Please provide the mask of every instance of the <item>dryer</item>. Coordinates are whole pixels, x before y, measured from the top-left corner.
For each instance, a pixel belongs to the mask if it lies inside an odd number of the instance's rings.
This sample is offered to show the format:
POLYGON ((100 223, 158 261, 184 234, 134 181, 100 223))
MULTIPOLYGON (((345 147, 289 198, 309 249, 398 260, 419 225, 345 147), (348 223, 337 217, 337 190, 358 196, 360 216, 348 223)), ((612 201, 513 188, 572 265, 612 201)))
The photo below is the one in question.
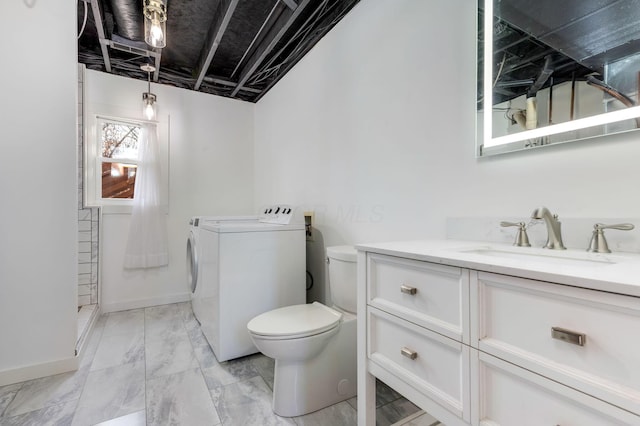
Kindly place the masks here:
POLYGON ((199 311, 201 328, 218 361, 224 361, 258 352, 251 339, 246 327, 249 320, 261 313, 280 307, 306 303, 306 244, 304 224, 290 223, 292 209, 286 206, 276 206, 256 221, 201 221, 199 228, 200 254, 198 261, 200 265, 199 292, 194 309, 199 311))
POLYGON ((215 223, 242 222, 257 222, 260 216, 194 216, 189 221, 190 228, 187 236, 186 251, 187 284, 191 293, 192 307, 196 319, 200 322, 203 315, 202 308, 202 280, 200 271, 201 267, 200 259, 202 254, 200 244, 200 233, 201 225, 208 222, 215 223))

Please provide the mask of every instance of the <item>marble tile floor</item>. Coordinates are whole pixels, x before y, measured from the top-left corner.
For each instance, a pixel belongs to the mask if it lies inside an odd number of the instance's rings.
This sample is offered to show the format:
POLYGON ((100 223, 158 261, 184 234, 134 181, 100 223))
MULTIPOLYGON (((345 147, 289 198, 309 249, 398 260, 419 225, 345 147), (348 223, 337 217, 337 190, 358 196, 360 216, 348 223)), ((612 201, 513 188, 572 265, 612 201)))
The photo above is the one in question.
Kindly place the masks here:
POLYGON ((446 426, 428 413, 421 410, 417 412, 412 415, 405 418, 393 424, 392 426, 446 426))
MULTIPOLYGON (((297 426, 342 426, 357 425, 356 397, 307 415, 293 418, 281 418, 271 411, 274 361, 260 354, 225 362, 218 362, 200 330, 188 302, 106 314, 99 318, 88 340, 79 370, 0 387, 0 425, 75 426, 199 425, 250 426, 292 425, 297 426)), ((419 412, 419 408, 379 381, 377 388, 377 425, 388 426, 419 412)))

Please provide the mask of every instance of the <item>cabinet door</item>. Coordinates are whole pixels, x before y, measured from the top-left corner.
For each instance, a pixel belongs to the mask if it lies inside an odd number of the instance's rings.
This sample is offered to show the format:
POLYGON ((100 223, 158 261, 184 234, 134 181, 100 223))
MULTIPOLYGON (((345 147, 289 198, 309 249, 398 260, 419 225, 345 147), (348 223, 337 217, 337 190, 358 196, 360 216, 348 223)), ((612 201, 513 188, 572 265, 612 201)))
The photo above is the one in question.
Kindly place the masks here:
POLYGON ((478 374, 479 382, 478 392, 473 399, 473 411, 479 415, 471 421, 473 425, 490 426, 608 426, 639 425, 640 421, 639 417, 599 400, 479 351, 472 349, 472 374, 478 374))
POLYGON ((478 349, 496 356, 635 413, 640 413, 640 341, 637 337, 640 329, 640 298, 620 295, 550 283, 481 272, 477 274, 478 280, 472 294, 478 305, 477 321, 478 329, 473 333, 478 349))
POLYGON ((369 306, 368 313, 368 358, 383 369, 408 384, 414 389, 466 421, 470 421, 469 402, 469 347, 458 342, 376 309, 369 306))
POLYGON ((469 344, 468 314, 469 308, 469 271, 461 268, 377 254, 367 254, 367 300, 370 305, 408 320, 451 338, 469 344))

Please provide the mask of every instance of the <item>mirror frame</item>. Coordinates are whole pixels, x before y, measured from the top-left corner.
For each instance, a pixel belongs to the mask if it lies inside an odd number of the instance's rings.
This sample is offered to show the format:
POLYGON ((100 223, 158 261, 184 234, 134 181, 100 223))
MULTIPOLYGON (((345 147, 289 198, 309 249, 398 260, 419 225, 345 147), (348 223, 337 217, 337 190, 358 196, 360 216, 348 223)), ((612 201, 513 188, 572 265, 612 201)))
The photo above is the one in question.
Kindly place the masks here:
MULTIPOLYGON (((581 137, 576 133, 579 130, 640 117, 640 105, 629 108, 565 122, 493 138, 493 62, 494 0, 477 0, 479 5, 482 1, 484 5, 483 78, 483 111, 477 110, 477 128, 480 120, 478 114, 482 111, 482 132, 477 131, 476 156, 480 157, 549 146, 603 137, 614 134, 635 131, 639 129, 624 130, 587 137, 581 137), (546 136, 555 135, 567 133, 567 139, 543 145, 526 146, 525 141, 546 136)), ((477 14, 480 8, 476 7, 477 14)))

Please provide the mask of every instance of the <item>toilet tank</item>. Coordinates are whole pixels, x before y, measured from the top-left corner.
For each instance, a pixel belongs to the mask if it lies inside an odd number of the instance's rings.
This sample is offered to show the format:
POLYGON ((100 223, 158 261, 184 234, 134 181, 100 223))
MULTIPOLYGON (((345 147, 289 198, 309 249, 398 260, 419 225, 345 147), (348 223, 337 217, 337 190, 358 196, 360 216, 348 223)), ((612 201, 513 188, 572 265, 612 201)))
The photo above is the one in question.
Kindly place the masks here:
POLYGON ((326 248, 329 273, 329 282, 332 300, 334 305, 339 308, 348 312, 355 313, 356 309, 357 281, 357 252, 353 246, 335 246, 326 248))

